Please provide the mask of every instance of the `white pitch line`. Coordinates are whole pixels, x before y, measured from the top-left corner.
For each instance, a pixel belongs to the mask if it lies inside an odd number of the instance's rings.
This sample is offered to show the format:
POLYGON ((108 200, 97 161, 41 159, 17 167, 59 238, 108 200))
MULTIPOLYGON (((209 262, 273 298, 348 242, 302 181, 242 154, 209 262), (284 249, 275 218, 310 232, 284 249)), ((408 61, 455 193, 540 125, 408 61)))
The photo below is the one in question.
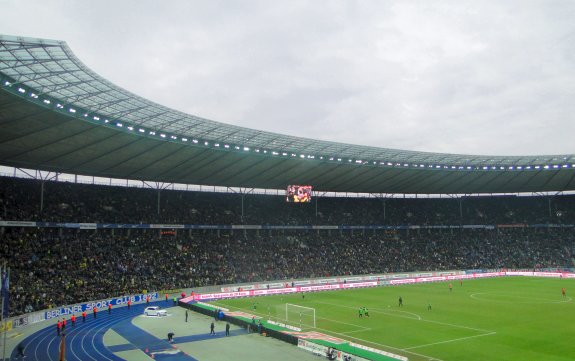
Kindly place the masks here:
MULTIPOLYGON (((425 358, 429 361, 444 361, 444 360, 426 355, 421 354, 411 351, 391 346, 384 344, 355 337, 351 336, 341 333, 316 327, 312 329, 323 331, 328 335, 333 334, 343 336, 352 339, 371 344, 381 346, 385 348, 396 350, 404 352, 425 358)), ((247 310, 257 315, 266 315, 259 312, 254 312, 251 309, 234 306, 233 308, 247 310)), ((221 304, 225 306, 227 305, 221 301, 211 302, 217 304, 221 304)))
POLYGON ((535 304, 539 303, 550 304, 555 304, 568 303, 572 301, 572 297, 566 297, 566 299, 559 301, 539 298, 535 298, 527 296, 523 296, 510 294, 493 292, 481 292, 479 293, 472 293, 469 297, 476 300, 492 302, 507 303, 520 303, 535 304), (514 297, 516 298, 529 300, 535 302, 515 301, 511 300, 507 301, 503 300, 489 299, 482 298, 476 296, 483 295, 487 295, 491 294, 496 296, 499 295, 514 297))
POLYGON ((320 328, 315 328, 318 330, 325 331, 329 333, 338 335, 345 336, 352 339, 367 343, 372 344, 378 345, 386 348, 400 351, 419 356, 425 358, 429 361, 444 361, 444 360, 430 356, 399 348, 376 342, 363 339, 347 335, 329 330, 322 329, 320 328))
POLYGON ((467 326, 453 324, 430 320, 423 320, 423 319, 420 321, 438 324, 448 326, 459 328, 467 329, 479 332, 486 333, 493 333, 496 331, 490 330, 485 330, 471 327, 467 326))
POLYGON ((407 314, 415 316, 415 318, 405 317, 405 318, 418 320, 422 320, 422 317, 419 315, 418 314, 406 311, 393 309, 383 309, 375 308, 374 310, 378 313, 384 313, 382 314, 393 315, 387 312, 398 312, 407 314))
MULTIPOLYGON (((390 309, 388 310, 384 309, 374 308, 371 310, 375 310, 376 313, 380 313, 396 317, 404 318, 414 320, 422 320, 421 316, 417 314, 405 311, 400 310, 396 310, 390 309), (396 314, 389 313, 390 311, 393 312, 399 312, 415 316, 416 317, 409 317, 396 314)), ((339 307, 344 308, 353 309, 357 309, 356 307, 346 306, 347 305, 336 304, 324 302, 318 302, 316 301, 312 303, 321 304, 322 304, 339 307)))
MULTIPOLYGON (((417 321, 432 323, 459 328, 467 329, 479 332, 486 333, 496 332, 492 330, 486 330, 460 325, 441 322, 440 321, 428 320, 421 318, 421 316, 414 314, 419 318, 417 319, 400 315, 394 314, 389 313, 381 311, 375 311, 378 313, 382 313, 394 317, 398 317, 405 318, 417 321)), ((315 302, 313 303, 324 304, 339 307, 346 308, 350 308, 352 309, 356 307, 353 307, 339 304, 335 304, 322 302, 315 302)), ((413 313, 405 312, 407 311, 400 311, 411 314, 413 313)))
POLYGON ((344 324, 347 325, 363 329, 358 331, 362 331, 366 330, 371 329, 371 328, 366 327, 355 324, 348 323, 331 319, 327 318, 317 317, 319 319, 327 320, 327 321, 344 324))
MULTIPOLYGON (((362 329, 357 331, 364 331, 370 329, 370 328, 363 326, 355 324, 343 322, 344 321, 340 321, 327 318, 319 317, 315 317, 318 319, 326 320, 328 321, 342 324, 355 327, 358 328, 362 329)), ((256 313, 258 312, 253 311, 250 312, 258 314, 256 313)), ((222 303, 222 305, 224 305, 225 306, 227 304, 222 303)), ((218 302, 211 302, 215 304, 218 302)), ((269 314, 268 317, 270 317, 269 314)))
POLYGON ((342 332, 342 334, 346 334, 359 332, 363 332, 368 331, 373 329, 371 328, 364 328, 366 329, 356 330, 352 331, 342 332))
POLYGON ((435 345, 448 343, 455 342, 468 339, 481 337, 488 336, 496 334, 496 332, 492 332, 490 333, 484 334, 459 338, 443 341, 421 345, 410 347, 403 349, 404 351, 425 347, 435 345))

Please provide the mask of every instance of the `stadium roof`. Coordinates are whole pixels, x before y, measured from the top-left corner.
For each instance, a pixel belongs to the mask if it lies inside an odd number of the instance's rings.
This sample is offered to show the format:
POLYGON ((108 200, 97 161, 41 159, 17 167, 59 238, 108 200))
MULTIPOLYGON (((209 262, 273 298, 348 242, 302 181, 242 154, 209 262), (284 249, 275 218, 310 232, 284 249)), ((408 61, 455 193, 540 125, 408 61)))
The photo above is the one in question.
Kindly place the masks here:
POLYGON ((311 184, 319 191, 381 193, 454 194, 563 191, 575 189, 575 155, 504 156, 461 155, 400 150, 308 139, 230 125, 183 113, 142 98, 113 84, 92 71, 75 56, 64 41, 49 40, 0 35, 0 165, 106 177, 168 182, 238 187, 280 189, 289 184, 311 184))

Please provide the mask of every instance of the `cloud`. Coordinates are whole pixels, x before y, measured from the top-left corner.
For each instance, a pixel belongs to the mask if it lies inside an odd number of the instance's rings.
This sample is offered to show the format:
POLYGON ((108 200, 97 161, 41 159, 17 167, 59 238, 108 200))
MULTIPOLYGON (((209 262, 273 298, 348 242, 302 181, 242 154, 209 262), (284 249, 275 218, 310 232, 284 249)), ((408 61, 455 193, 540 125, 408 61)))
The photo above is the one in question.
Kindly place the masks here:
POLYGON ((104 1, 88 4, 62 0, 17 2, 0 0, 3 11, 2 33, 66 40, 81 60, 109 80, 139 95, 188 113, 227 123, 305 137, 392 148, 454 153, 514 155, 575 153, 571 135, 575 130, 575 65, 575 3, 571 1, 381 1, 301 1, 279 2, 255 1, 174 1, 163 3, 152 1, 104 1))

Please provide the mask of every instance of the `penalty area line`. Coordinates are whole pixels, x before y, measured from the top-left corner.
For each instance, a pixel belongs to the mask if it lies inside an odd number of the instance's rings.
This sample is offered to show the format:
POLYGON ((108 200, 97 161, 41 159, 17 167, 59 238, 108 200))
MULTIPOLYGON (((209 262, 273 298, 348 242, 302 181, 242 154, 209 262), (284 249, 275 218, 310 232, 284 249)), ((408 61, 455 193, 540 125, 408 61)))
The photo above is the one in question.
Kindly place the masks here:
POLYGON ((359 341, 370 344, 381 346, 385 348, 400 351, 421 357, 426 359, 429 361, 444 361, 444 360, 415 352, 409 350, 403 349, 380 343, 359 338, 351 336, 341 333, 323 329, 319 328, 315 328, 315 329, 327 332, 329 334, 333 334, 343 336, 359 341))
POLYGON ((424 347, 436 345, 448 343, 460 341, 468 339, 476 338, 493 335, 497 333, 496 331, 484 334, 465 337, 459 338, 443 341, 421 345, 405 348, 402 350, 406 351, 414 349, 422 348, 424 347))
MULTIPOLYGON (((422 322, 431 323, 458 328, 466 329, 484 333, 496 332, 492 330, 486 330, 467 326, 448 323, 434 320, 424 319, 417 314, 400 310, 388 309, 381 309, 377 308, 372 310, 376 313, 384 314, 393 317, 398 317, 412 320, 422 322), (416 316, 418 318, 409 317, 392 312, 399 312, 408 314, 416 316)), ((345 308, 355 308, 349 306, 338 304, 329 303, 323 302, 316 302, 314 303, 328 305, 345 308)))
MULTIPOLYGON (((308 327, 310 328, 324 332, 328 335, 337 335, 349 338, 355 340, 363 342, 368 344, 377 345, 388 349, 400 351, 421 357, 429 361, 444 361, 444 360, 434 357, 403 349, 380 343, 359 338, 342 333, 317 327, 308 327)), ((222 302, 216 301, 210 303, 215 304, 220 304, 227 307, 236 309, 249 311, 253 314, 266 316, 265 314, 260 312, 256 312, 245 307, 230 306, 222 302)), ((352 326, 359 327, 363 326, 354 325, 352 326)), ((357 330, 358 332, 364 330, 357 330)))
POLYGON ((342 334, 346 334, 360 332, 369 331, 373 329, 371 328, 365 328, 367 329, 353 330, 354 331, 341 332, 342 334))

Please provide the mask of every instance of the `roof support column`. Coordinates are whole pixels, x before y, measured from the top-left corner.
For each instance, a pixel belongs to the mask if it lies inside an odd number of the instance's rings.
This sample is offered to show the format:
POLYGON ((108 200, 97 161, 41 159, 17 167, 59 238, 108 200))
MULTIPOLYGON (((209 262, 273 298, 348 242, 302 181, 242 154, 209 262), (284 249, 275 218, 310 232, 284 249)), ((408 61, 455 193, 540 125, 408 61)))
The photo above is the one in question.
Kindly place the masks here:
POLYGON ((44 176, 40 170, 35 170, 34 175, 31 174, 24 169, 18 168, 14 168, 14 173, 16 176, 16 171, 17 169, 27 175, 31 178, 36 180, 40 180, 41 189, 40 190, 40 205, 39 203, 40 212, 42 212, 44 207, 44 185, 45 181, 50 180, 58 180, 59 172, 53 173, 48 171, 44 176))
POLYGON ((161 189, 158 188, 157 191, 157 215, 161 214, 160 213, 160 205, 161 193, 161 189))
POLYGON ((44 211, 43 210, 44 202, 44 180, 41 180, 41 189, 40 206, 40 212, 44 211))
POLYGON ((143 185, 153 189, 157 190, 157 215, 159 216, 161 212, 161 205, 160 207, 161 201, 161 191, 168 188, 174 184, 172 183, 154 182, 154 184, 149 184, 148 182, 144 181, 143 180, 143 185))

